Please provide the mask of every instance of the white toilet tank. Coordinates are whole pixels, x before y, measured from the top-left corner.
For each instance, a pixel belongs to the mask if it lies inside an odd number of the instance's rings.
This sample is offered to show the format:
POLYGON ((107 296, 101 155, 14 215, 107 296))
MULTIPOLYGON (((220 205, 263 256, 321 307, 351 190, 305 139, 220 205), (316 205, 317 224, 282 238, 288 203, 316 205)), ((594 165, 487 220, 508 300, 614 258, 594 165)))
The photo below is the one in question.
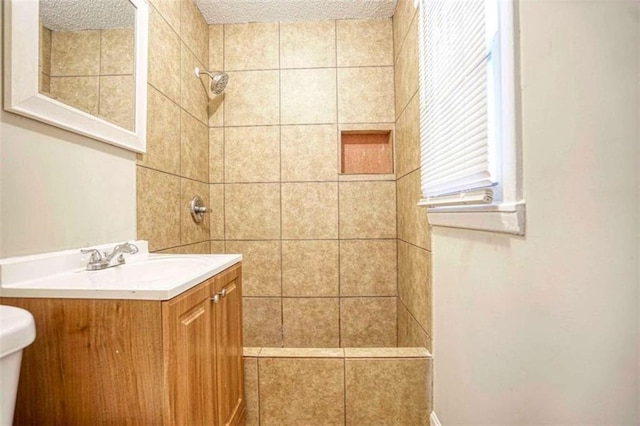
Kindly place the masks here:
POLYGON ((23 349, 35 340, 35 323, 32 315, 26 310, 11 306, 0 305, 0 421, 0 425, 3 426, 12 424, 19 378, 22 353, 23 349))

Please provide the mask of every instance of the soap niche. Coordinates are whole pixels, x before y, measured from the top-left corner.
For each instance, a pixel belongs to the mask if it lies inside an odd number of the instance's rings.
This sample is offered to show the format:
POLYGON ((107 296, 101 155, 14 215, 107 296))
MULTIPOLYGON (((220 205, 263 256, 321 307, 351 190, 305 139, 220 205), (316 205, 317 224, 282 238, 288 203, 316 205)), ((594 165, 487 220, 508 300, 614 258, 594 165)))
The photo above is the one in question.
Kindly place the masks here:
POLYGON ((393 149, 392 134, 391 130, 349 130, 340 132, 341 156, 341 174, 345 175, 366 174, 390 174, 394 173, 393 160, 393 149))

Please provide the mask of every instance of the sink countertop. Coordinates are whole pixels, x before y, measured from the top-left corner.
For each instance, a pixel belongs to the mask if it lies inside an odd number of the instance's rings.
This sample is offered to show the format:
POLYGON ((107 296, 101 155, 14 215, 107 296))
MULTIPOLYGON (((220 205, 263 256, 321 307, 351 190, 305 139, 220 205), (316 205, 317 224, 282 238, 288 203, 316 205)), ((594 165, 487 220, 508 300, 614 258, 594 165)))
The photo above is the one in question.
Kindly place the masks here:
POLYGON ((59 298, 90 299, 127 299, 150 300, 168 300, 241 261, 243 256, 236 254, 225 254, 199 255, 148 254, 145 242, 135 242, 141 249, 138 254, 126 256, 126 264, 96 271, 86 271, 83 267, 79 267, 75 257, 79 255, 79 249, 42 255, 28 256, 18 258, 0 259, 0 297, 59 298))

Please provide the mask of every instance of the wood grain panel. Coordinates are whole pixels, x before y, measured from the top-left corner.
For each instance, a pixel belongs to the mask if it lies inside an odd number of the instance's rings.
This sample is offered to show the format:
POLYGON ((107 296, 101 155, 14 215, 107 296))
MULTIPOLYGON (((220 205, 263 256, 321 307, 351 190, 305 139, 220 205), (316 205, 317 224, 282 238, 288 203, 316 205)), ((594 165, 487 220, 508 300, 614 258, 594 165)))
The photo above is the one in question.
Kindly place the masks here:
POLYGON ((25 308, 33 314, 36 325, 36 341, 24 351, 14 424, 78 425, 82 424, 101 425, 111 424, 134 425, 163 424, 161 399, 156 396, 162 389, 162 339, 160 302, 150 301, 87 300, 75 299, 31 299, 1 298, 0 303, 25 308))
POLYGON ((212 343, 212 332, 215 326, 215 318, 213 314, 213 303, 210 299, 214 289, 213 285, 214 279, 210 280, 169 301, 163 303, 163 314, 164 328, 167 332, 165 351, 167 386, 170 390, 169 413, 169 424, 182 425, 210 425, 214 423, 216 397, 214 385, 214 369, 215 349, 212 343))
POLYGON ((216 366, 216 378, 218 393, 218 425, 242 425, 245 405, 244 390, 242 332, 242 308, 241 271, 239 267, 235 267, 219 275, 215 281, 217 293, 224 290, 225 295, 216 306, 216 346, 218 350, 216 366))

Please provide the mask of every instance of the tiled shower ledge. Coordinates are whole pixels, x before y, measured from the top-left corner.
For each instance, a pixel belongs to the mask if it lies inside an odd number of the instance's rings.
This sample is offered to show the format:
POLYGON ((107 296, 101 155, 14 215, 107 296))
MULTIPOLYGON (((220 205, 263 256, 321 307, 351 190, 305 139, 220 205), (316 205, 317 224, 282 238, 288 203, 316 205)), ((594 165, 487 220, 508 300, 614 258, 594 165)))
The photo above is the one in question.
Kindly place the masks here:
POLYGON ((286 348, 264 347, 244 347, 243 355, 247 358, 422 358, 426 357, 429 358, 433 355, 425 348, 419 347, 359 348, 286 348))

